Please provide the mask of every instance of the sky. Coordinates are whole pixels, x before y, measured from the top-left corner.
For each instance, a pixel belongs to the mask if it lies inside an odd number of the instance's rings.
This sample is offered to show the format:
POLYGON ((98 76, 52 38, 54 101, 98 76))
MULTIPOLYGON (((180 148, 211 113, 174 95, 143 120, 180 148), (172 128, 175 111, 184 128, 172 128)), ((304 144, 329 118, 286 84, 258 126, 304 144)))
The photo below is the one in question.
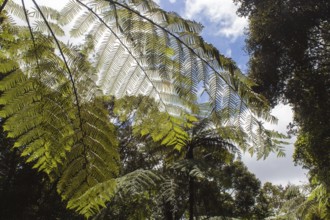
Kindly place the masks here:
MULTIPOLYGON (((221 53, 233 59, 238 65, 243 72, 247 73, 247 64, 249 57, 244 48, 248 22, 247 18, 243 18, 236 15, 237 6, 230 0, 158 0, 156 1, 165 11, 173 11, 185 18, 199 22, 205 27, 202 33, 203 38, 208 42, 212 44, 219 49, 221 53)), ((286 157, 280 159, 273 154, 269 156, 266 160, 261 160, 257 161, 256 157, 252 157, 248 154, 244 154, 242 159, 250 171, 256 175, 263 183, 268 182, 285 185, 289 183, 296 184, 300 184, 307 183, 306 175, 307 171, 298 166, 294 166, 292 156, 294 149, 293 144, 295 139, 294 137, 289 140, 290 144, 285 147, 286 157)), ((273 129, 286 134, 287 130, 287 126, 292 120, 293 114, 291 108, 287 105, 280 104, 272 110, 272 114, 278 118, 278 124, 274 125, 267 125, 268 128, 273 129)))
MULTIPOLYGON (((217 47, 222 54, 232 58, 243 72, 247 73, 247 63, 249 58, 244 49, 245 39, 245 35, 249 21, 236 15, 237 6, 230 0, 154 0, 163 9, 167 11, 172 11, 187 19, 194 20, 201 23, 204 27, 202 35, 205 40, 217 47)), ((290 144, 285 147, 286 157, 277 159, 276 155, 271 155, 265 160, 261 160, 257 161, 256 157, 252 157, 248 154, 244 154, 242 159, 250 171, 256 175, 263 183, 268 182, 285 185, 289 183, 298 184, 307 183, 306 175, 307 171, 298 166, 294 166, 292 159, 294 138, 289 140, 290 144)), ((279 121, 277 125, 268 125, 268 128, 276 130, 282 133, 287 133, 286 127, 292 120, 293 114, 290 107, 286 105, 280 104, 273 109, 272 114, 277 117, 279 121)), ((56 6, 60 2, 67 2, 67 0, 59 0, 57 1, 46 1, 49 6, 56 6)), ((46 3, 42 1, 37 1, 40 3, 46 3)))

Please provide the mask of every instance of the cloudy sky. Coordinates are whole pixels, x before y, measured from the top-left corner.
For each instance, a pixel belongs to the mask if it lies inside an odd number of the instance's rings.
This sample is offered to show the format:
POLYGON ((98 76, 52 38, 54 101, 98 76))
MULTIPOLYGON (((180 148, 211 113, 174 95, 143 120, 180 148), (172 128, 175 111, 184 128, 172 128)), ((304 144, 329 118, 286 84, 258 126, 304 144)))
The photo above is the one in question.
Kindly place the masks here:
MULTIPOLYGON (((183 17, 200 22, 205 27, 202 33, 204 39, 215 46, 224 54, 234 59, 244 73, 247 69, 246 64, 248 60, 248 56, 244 50, 245 33, 248 23, 247 19, 236 16, 237 6, 230 0, 157 0, 156 2, 164 9, 168 11, 172 11, 176 12, 183 17)), ((278 184, 285 184, 289 183, 299 184, 307 182, 306 175, 307 171, 295 166, 292 161, 293 145, 295 139, 293 138, 290 145, 286 146, 286 158, 278 158, 274 155, 269 156, 266 160, 257 161, 255 157, 251 157, 249 154, 244 155, 243 160, 251 172, 255 173, 258 178, 263 182, 269 181, 278 184)), ((278 125, 269 125, 270 128, 286 133, 286 127, 292 120, 292 112, 290 106, 278 105, 272 112, 279 120, 278 125)))

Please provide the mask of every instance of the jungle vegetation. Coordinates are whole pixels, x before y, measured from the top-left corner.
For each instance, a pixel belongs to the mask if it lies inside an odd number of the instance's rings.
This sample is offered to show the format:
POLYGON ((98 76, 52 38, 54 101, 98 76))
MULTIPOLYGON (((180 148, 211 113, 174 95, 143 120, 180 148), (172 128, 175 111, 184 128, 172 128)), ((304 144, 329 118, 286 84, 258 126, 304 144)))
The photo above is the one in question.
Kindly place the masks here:
MULTIPOLYGON (((307 207, 306 197, 300 189, 288 190, 269 184, 262 187, 259 181, 239 160, 242 151, 257 155, 258 159, 265 158, 272 152, 283 157, 284 135, 265 129, 263 121, 276 122, 275 118, 269 114, 271 107, 266 98, 254 89, 258 86, 250 78, 241 73, 234 62, 220 53, 216 48, 204 41, 200 34, 203 25, 182 18, 176 14, 163 11, 151 0, 70 0, 60 11, 43 5, 35 0, 22 1, 0 0, 0 74, 1 135, 0 166, 1 217, 8 219, 172 219, 216 218, 263 219, 270 216, 283 216, 285 211, 277 212, 280 206, 271 192, 281 189, 280 196, 294 192, 285 198, 297 198, 296 208, 307 207)), ((318 192, 325 190, 322 184, 318 192)))

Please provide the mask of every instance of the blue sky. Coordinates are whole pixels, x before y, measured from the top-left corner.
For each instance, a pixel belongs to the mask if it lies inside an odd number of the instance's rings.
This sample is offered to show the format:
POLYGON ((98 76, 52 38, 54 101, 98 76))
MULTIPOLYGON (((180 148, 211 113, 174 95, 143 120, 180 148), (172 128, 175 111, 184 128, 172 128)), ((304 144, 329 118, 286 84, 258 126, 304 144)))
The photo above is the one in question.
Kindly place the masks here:
POLYGON ((167 11, 173 11, 185 18, 199 22, 205 27, 202 34, 206 41, 213 44, 215 46, 225 55, 233 58, 237 63, 243 72, 247 72, 246 64, 248 60, 248 56, 244 51, 244 41, 245 39, 244 32, 248 22, 246 18, 241 18, 236 15, 236 5, 230 0, 157 0, 156 2, 164 9, 167 11))
MULTIPOLYGON (((247 71, 248 54, 244 51, 245 39, 245 34, 248 23, 247 18, 241 18, 236 15, 237 6, 230 0, 158 0, 156 1, 165 11, 173 11, 185 18, 197 21, 203 24, 204 28, 202 35, 207 42, 211 43, 219 49, 221 53, 235 60, 238 65, 245 74, 247 71)), ((287 156, 284 158, 278 158, 274 155, 269 156, 266 160, 257 161, 256 158, 249 155, 244 155, 243 160, 251 172, 255 173, 258 178, 263 182, 269 181, 278 184, 284 185, 288 183, 301 184, 307 182, 306 175, 307 171, 295 166, 292 161, 292 155, 294 150, 293 145, 295 138, 291 138, 290 145, 286 146, 286 152, 287 156)), ((278 125, 267 125, 270 128, 286 134, 286 127, 292 120, 293 114, 290 107, 286 105, 280 104, 272 112, 279 120, 278 125)))

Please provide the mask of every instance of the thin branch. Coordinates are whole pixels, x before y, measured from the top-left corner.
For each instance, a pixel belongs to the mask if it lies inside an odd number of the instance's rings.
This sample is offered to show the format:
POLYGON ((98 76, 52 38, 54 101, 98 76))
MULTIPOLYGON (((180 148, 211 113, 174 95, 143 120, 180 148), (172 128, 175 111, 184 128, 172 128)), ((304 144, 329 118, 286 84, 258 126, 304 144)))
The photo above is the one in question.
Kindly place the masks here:
POLYGON ((8 2, 8 0, 5 0, 1 6, 0 7, 0 14, 2 12, 8 2))

